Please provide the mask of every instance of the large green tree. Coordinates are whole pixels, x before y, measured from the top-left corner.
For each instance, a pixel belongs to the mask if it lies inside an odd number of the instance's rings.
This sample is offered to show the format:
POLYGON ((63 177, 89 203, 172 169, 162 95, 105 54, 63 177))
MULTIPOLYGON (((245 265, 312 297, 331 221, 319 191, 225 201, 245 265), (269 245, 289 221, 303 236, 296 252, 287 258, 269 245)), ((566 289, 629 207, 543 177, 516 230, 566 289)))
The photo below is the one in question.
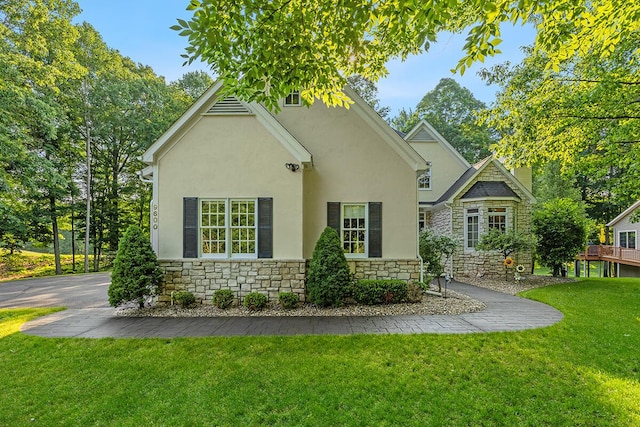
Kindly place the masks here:
POLYGON ((555 69, 564 59, 590 52, 606 57, 619 42, 640 29, 640 3, 619 0, 566 0, 544 1, 483 0, 453 0, 445 2, 417 2, 413 0, 350 0, 338 2, 326 0, 192 0, 187 8, 194 13, 189 20, 179 20, 173 28, 189 39, 185 55, 187 62, 200 59, 210 64, 213 72, 225 80, 227 89, 246 99, 262 101, 275 109, 279 100, 295 89, 302 89, 301 96, 309 103, 317 98, 330 105, 343 105, 350 103, 342 91, 346 76, 359 74, 375 82, 387 73, 385 65, 391 58, 402 58, 425 51, 440 31, 468 32, 468 39, 457 69, 463 72, 470 64, 500 52, 500 24, 533 22, 537 27, 536 49, 549 53, 548 68, 555 69))
POLYGON ((533 217, 533 231, 537 238, 536 253, 542 264, 551 268, 554 276, 560 276, 562 264, 572 260, 586 246, 587 224, 583 210, 578 202, 570 199, 557 198, 549 201, 536 208, 533 217))
POLYGON ((426 93, 416 107, 415 112, 411 113, 402 110, 397 118, 392 119, 392 123, 399 131, 408 132, 420 120, 425 119, 469 162, 474 163, 491 154, 489 148, 495 141, 494 133, 488 126, 477 123, 477 114, 486 109, 486 105, 475 98, 467 88, 460 86, 453 78, 442 78, 434 89, 426 93))
POLYGON ((547 72, 548 57, 529 49, 525 61, 515 66, 504 64, 484 74, 489 82, 502 84, 502 88, 492 109, 486 112, 484 119, 497 129, 503 137, 495 147, 498 154, 512 165, 554 162, 561 167, 556 171, 569 178, 580 191, 589 215, 603 223, 610 220, 625 207, 640 197, 640 121, 640 56, 637 49, 640 35, 635 33, 620 41, 605 59, 594 53, 571 57, 555 71, 547 72))
POLYGON ((29 237, 41 241, 52 240, 54 248, 57 274, 61 272, 59 245, 58 220, 63 213, 59 207, 70 187, 64 168, 68 166, 69 142, 64 96, 59 89, 61 82, 81 76, 85 70, 76 61, 73 46, 78 34, 71 20, 79 11, 77 4, 68 0, 0 0, 0 108, 2 120, 0 128, 0 162, 4 167, 0 205, 11 213, 3 218, 14 232, 10 233, 15 239, 16 231, 20 231, 19 241, 29 237), (20 221, 21 227, 15 228, 16 221, 20 221))
POLYGON ((381 105, 378 96, 378 89, 372 81, 360 75, 348 76, 347 81, 350 87, 356 91, 360 97, 384 119, 386 120, 390 111, 390 107, 381 105))

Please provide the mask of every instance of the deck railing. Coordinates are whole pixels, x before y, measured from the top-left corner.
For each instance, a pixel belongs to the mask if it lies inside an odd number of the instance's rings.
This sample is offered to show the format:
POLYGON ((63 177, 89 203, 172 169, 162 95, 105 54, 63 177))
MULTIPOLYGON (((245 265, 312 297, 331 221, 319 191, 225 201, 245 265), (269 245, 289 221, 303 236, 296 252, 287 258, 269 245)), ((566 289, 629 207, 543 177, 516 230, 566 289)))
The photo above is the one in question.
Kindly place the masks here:
POLYGON ((578 258, 587 261, 596 261, 598 260, 615 262, 623 264, 640 266, 640 250, 607 245, 591 245, 586 248, 584 253, 579 254, 578 258))

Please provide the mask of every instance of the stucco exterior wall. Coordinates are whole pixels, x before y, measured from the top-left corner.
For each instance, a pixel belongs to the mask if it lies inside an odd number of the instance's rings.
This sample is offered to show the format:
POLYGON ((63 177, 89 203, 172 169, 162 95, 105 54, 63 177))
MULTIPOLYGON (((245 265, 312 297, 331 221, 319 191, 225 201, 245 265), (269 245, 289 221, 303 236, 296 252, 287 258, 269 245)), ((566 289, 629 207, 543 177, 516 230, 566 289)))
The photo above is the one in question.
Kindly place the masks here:
POLYGON ((313 154, 313 169, 304 172, 304 258, 310 258, 317 240, 327 223, 327 202, 357 203, 382 202, 382 258, 398 259, 417 258, 416 173, 355 110, 358 106, 348 109, 328 107, 317 101, 312 107, 283 107, 276 119, 313 154))
POLYGON ((158 256, 162 259, 182 259, 183 197, 214 198, 244 198, 273 197, 273 259, 302 259, 302 248, 303 170, 293 173, 285 168, 285 163, 295 161, 291 154, 252 116, 202 116, 192 127, 173 144, 167 147, 158 155, 154 201, 158 208, 158 256))
POLYGON ((409 143, 426 161, 431 163, 431 190, 419 190, 419 201, 424 202, 433 202, 439 199, 452 184, 465 172, 468 167, 464 165, 447 149, 435 141, 413 141, 409 143))

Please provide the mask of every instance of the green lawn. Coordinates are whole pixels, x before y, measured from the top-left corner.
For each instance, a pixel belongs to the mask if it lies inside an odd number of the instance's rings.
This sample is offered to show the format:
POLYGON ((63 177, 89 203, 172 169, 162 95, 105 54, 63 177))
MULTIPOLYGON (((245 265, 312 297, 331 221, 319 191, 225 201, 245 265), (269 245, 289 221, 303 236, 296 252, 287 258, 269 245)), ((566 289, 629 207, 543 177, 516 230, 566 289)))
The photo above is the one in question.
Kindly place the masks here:
POLYGON ((102 425, 135 426, 148 425, 260 426, 265 425, 324 426, 639 426, 640 422, 640 280, 596 279, 532 290, 526 296, 549 303, 563 311, 567 318, 553 327, 526 332, 460 335, 256 337, 183 339, 47 339, 26 336, 16 331, 27 318, 43 314, 43 310, 0 310, 0 382, 2 389, 0 425, 102 425))
MULTIPOLYGON (((31 252, 25 250, 11 254, 0 247, 0 282, 33 277, 51 276, 55 275, 55 264, 54 255, 45 253, 31 252)), ((84 266, 84 255, 75 255, 75 267, 72 255, 61 255, 61 265, 63 270, 63 274, 71 274, 75 272, 83 272, 84 266)), ((90 268, 93 269, 93 256, 90 256, 90 268)), ((109 266, 104 262, 100 266, 103 270, 109 266)))

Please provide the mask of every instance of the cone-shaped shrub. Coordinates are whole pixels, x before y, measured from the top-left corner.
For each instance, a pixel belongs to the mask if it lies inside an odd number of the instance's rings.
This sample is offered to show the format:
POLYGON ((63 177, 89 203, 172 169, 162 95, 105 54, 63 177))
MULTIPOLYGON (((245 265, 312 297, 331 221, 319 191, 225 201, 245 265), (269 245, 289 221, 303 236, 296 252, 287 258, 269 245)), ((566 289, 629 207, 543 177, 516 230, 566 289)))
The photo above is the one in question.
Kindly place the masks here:
POLYGON ((161 282, 162 274, 155 254, 148 239, 138 226, 130 226, 120 240, 111 277, 111 284, 108 290, 109 304, 114 307, 127 302, 137 302, 142 308, 146 297, 156 294, 161 282))
POLYGON ((351 274, 343 251, 338 233, 332 227, 327 227, 320 236, 316 244, 309 266, 307 278, 307 291, 310 302, 319 306, 338 306, 342 305, 350 285, 351 281, 351 274))

